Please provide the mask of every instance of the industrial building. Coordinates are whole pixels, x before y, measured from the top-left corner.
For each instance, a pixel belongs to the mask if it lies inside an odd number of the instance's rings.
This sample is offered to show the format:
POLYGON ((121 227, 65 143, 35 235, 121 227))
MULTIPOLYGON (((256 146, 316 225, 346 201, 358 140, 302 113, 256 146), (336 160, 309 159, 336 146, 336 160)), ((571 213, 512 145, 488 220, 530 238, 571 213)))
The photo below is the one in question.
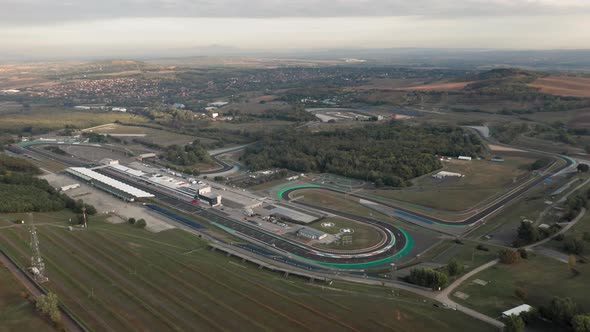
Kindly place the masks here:
POLYGON ((314 240, 321 240, 327 237, 327 234, 321 231, 315 229, 304 227, 297 231, 297 236, 303 237, 314 240))
POLYGON ((78 183, 70 185, 62 186, 60 189, 60 191, 64 192, 71 189, 75 189, 81 186, 79 185, 81 184, 76 184, 78 183))
POLYGON ((145 154, 141 154, 136 158, 141 161, 142 161, 146 159, 154 159, 158 156, 154 153, 143 153, 145 154))
POLYGON ((443 179, 449 177, 460 177, 458 178, 464 177, 464 175, 459 173, 449 172, 445 171, 441 171, 431 176, 436 179, 443 179))
POLYGON ((472 159, 472 157, 468 156, 460 156, 459 155, 458 160, 471 161, 472 159))
POLYGON ((154 197, 154 195, 116 180, 90 169, 82 167, 71 167, 65 170, 71 175, 83 180, 96 187, 112 194, 125 200, 132 201, 138 198, 147 198, 154 197))
POLYGON ((533 309, 530 305, 526 304, 523 304, 503 312, 502 313, 502 318, 507 318, 513 315, 518 316, 524 312, 528 312, 533 309))
POLYGON ((319 216, 312 215, 281 206, 268 205, 263 208, 259 210, 261 215, 266 216, 271 216, 277 219, 284 221, 302 224, 308 224, 320 218, 319 216))
POLYGON ((211 206, 217 206, 221 204, 221 199, 223 198, 219 195, 215 194, 208 192, 210 193, 205 193, 201 194, 201 193, 198 194, 198 198, 207 202, 211 206))

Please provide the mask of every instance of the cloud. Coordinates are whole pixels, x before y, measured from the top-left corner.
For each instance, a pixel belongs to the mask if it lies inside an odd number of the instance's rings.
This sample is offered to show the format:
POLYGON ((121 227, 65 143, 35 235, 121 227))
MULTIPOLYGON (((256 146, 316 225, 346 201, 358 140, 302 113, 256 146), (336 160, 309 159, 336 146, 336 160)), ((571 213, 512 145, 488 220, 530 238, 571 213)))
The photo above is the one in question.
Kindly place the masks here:
POLYGON ((141 17, 186 17, 193 18, 216 17, 249 18, 304 17, 398 16, 423 16, 433 18, 443 18, 485 16, 521 16, 554 15, 590 13, 590 2, 586 0, 70 0, 66 1, 46 0, 0 0, 0 25, 39 25, 66 22, 141 17))

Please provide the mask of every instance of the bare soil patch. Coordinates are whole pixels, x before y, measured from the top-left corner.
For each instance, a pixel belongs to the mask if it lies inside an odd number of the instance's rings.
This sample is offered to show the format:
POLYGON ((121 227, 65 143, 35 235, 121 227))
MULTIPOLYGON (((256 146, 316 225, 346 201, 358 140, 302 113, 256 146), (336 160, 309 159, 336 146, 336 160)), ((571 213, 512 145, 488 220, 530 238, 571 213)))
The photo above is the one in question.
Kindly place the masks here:
POLYGON ((571 77, 563 76, 548 76, 550 77, 539 78, 529 85, 529 86, 540 89, 541 92, 556 95, 563 96, 586 97, 590 97, 590 78, 571 77))

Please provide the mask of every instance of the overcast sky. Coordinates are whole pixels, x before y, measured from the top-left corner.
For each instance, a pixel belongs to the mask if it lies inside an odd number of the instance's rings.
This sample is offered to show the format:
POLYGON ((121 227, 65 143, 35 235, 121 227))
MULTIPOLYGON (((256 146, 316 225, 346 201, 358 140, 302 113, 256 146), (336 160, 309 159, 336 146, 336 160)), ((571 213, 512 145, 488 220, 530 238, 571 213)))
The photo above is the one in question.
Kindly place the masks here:
POLYGON ((402 47, 555 49, 560 48, 590 48, 590 0, 67 0, 0 0, 0 56, 34 53, 38 55, 58 56, 67 55, 104 55, 129 52, 135 54, 161 49, 187 49, 215 44, 248 49, 347 48, 393 48, 402 47))

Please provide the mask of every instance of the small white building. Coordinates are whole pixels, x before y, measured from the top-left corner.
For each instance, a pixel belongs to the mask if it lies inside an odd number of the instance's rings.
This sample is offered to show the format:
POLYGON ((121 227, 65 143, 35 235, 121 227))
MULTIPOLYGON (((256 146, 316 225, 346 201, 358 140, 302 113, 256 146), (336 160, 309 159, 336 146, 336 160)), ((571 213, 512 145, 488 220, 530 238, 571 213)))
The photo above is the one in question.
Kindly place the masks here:
POLYGON ((471 161, 472 159, 472 157, 466 156, 459 156, 458 159, 459 160, 471 161))
POLYGON ((225 106, 225 105, 229 104, 229 102, 221 101, 217 101, 215 102, 214 102, 207 104, 207 106, 220 108, 221 107, 225 106))
POLYGON ((113 107, 111 110, 111 111, 116 112, 127 112, 127 109, 123 107, 113 107))
POLYGON ((448 177, 460 177, 458 178, 464 177, 464 175, 459 173, 449 172, 445 171, 441 171, 431 176, 436 179, 442 179, 448 177))
POLYGON ((523 313, 531 311, 533 309, 530 305, 526 304, 521 305, 513 308, 506 311, 502 312, 502 316, 503 318, 507 318, 513 315, 518 316, 523 313))
POLYGON ((215 112, 213 113, 211 113, 211 117, 213 118, 217 118, 219 115, 219 113, 215 112))
POLYGON ((314 240, 321 240, 327 237, 327 234, 321 231, 311 228, 304 227, 304 228, 299 229, 297 232, 297 236, 308 238, 314 240))
POLYGON ((67 185, 60 188, 62 192, 64 192, 71 189, 75 189, 81 186, 79 185, 81 184, 79 184, 75 183, 77 184, 67 185))
POLYGON ((144 153, 146 154, 141 154, 137 157, 140 161, 151 158, 155 158, 158 156, 154 153, 144 153))

